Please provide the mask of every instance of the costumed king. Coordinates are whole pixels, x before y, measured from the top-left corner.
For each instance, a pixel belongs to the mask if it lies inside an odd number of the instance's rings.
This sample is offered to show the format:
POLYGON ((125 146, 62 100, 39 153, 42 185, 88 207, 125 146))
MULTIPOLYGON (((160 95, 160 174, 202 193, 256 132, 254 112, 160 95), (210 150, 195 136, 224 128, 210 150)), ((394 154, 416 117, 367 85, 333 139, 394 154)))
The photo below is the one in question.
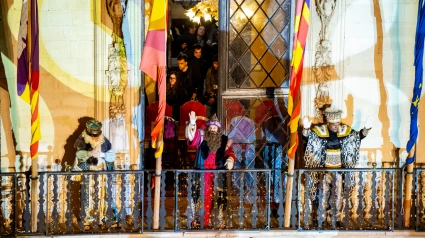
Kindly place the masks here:
MULTIPOLYGON (((341 118, 342 110, 330 107, 325 109, 323 113, 326 121, 325 124, 314 125, 310 130, 311 122, 307 117, 303 117, 303 131, 302 133, 307 142, 304 156, 305 168, 353 168, 358 164, 360 156, 360 148, 361 140, 367 136, 372 127, 369 117, 366 117, 364 128, 359 131, 354 130, 349 126, 341 123, 341 118)), ((343 177, 341 173, 334 173, 335 177, 336 193, 337 197, 336 202, 337 221, 341 221, 341 216, 343 208, 342 194, 343 186, 343 177)), ((332 185, 332 172, 323 174, 323 190, 324 194, 323 205, 325 209, 329 208, 328 204, 329 195, 332 185)), ((311 191, 312 201, 316 200, 317 185, 320 180, 317 173, 312 173, 312 184, 309 186, 311 191)), ((348 176, 348 179, 354 185, 354 177, 350 172, 343 175, 348 176)))
MULTIPOLYGON (((235 155, 231 148, 232 140, 221 133, 221 124, 215 114, 206 124, 206 130, 202 128, 197 129, 196 120, 196 115, 193 111, 189 113, 190 121, 186 127, 186 135, 188 146, 197 149, 195 160, 195 169, 225 169, 230 170, 234 167, 235 155)), ((204 195, 205 199, 204 204, 205 213, 204 218, 204 225, 207 226, 210 224, 210 218, 212 205, 213 187, 213 182, 214 174, 210 172, 206 172, 204 175, 204 195)), ((218 203, 219 209, 219 216, 218 218, 220 222, 219 226, 223 225, 224 223, 222 214, 226 204, 224 190, 223 188, 225 184, 223 174, 218 173, 218 183, 219 199, 218 203)))
MULTIPOLYGON (((101 171, 108 170, 106 171, 114 170, 114 165, 116 157, 114 150, 113 151, 111 143, 102 133, 102 123, 94 119, 91 119, 86 124, 86 128, 75 142, 74 147, 77 150, 76 157, 72 171, 101 171)), ((85 205, 88 223, 93 219, 93 214, 97 211, 94 211, 94 202, 90 197, 94 195, 93 186, 95 184, 90 184, 89 176, 85 176, 84 180, 85 188, 85 205)), ((102 211, 105 206, 104 201, 106 200, 105 193, 105 189, 107 185, 106 181, 100 181, 101 187, 99 194, 100 201, 99 209, 101 210, 100 214, 106 214, 106 211, 102 211)), ((113 222, 118 220, 118 214, 114 200, 112 206, 114 217, 112 218, 113 222)), ((106 217, 101 220, 105 221, 106 217)))

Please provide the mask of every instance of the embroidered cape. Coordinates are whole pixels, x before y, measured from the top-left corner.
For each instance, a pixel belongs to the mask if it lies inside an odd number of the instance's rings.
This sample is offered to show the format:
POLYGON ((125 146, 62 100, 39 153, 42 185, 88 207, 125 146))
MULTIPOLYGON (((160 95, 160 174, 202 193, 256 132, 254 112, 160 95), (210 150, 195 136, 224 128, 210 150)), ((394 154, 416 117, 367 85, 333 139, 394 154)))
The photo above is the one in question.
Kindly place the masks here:
POLYGON ((360 132, 351 129, 351 127, 347 125, 341 125, 336 138, 330 138, 328 129, 326 125, 315 125, 312 129, 308 135, 307 140, 307 146, 305 152, 304 159, 306 168, 321 168, 325 166, 326 154, 326 145, 332 140, 338 140, 341 146, 341 163, 343 168, 354 168, 359 161, 360 149, 360 140, 361 142, 360 132))

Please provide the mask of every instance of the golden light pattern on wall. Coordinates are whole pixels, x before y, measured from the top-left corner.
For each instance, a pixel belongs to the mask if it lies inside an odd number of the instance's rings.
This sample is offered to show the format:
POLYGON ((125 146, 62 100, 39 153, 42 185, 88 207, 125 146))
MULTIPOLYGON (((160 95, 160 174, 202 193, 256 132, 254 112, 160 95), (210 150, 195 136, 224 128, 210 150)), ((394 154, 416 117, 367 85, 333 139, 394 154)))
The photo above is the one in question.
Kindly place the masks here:
MULTIPOLYGON (((336 13, 333 18, 330 39, 333 45, 332 58, 338 77, 330 81, 331 97, 344 112, 344 122, 351 123, 354 129, 361 129, 367 115, 371 116, 373 127, 368 136, 362 142, 362 151, 368 155, 370 162, 373 156, 376 161, 393 161, 406 155, 401 155, 408 141, 410 120, 409 111, 414 78, 413 55, 417 9, 416 4, 399 4, 394 0, 376 5, 376 1, 347 3, 342 1, 337 1, 336 13)), ((307 45, 305 68, 303 82, 303 106, 302 113, 309 116, 313 116, 313 101, 315 90, 312 68, 320 31, 320 23, 316 11, 311 11, 311 20, 312 24, 307 45)), ((425 111, 419 111, 419 124, 425 120, 425 111)), ((418 160, 423 160, 422 155, 425 151, 418 149, 418 160)))
MULTIPOLYGON (((95 32, 105 32, 106 37, 102 39, 97 39, 99 44, 107 50, 109 45, 112 41, 110 20, 108 15, 105 11, 105 0, 87 1, 66 1, 62 0, 54 1, 38 0, 39 5, 40 39, 40 102, 41 130, 42 136, 39 149, 39 159, 41 167, 57 164, 72 163, 74 159, 73 144, 81 132, 86 118, 97 116, 96 109, 107 107, 109 102, 109 84, 95 79, 96 62, 103 62, 105 73, 108 65, 108 55, 95 55, 95 32), (99 95, 98 92, 103 92, 106 96, 99 95)), ((14 47, 1 48, 2 60, 8 82, 8 91, 10 95, 10 114, 3 114, 7 110, 2 110, 2 121, 7 120, 13 126, 3 127, 9 123, 2 123, 2 154, 2 168, 7 161, 7 167, 16 167, 24 170, 30 163, 26 160, 29 155, 30 131, 30 113, 29 106, 16 95, 16 49, 22 1, 18 0, 6 0, 1 5, 6 7, 0 12, 6 22, 5 26, 6 38, 1 40, 0 45, 9 45, 14 47), (16 148, 16 152, 11 150, 7 148, 16 148)), ((140 82, 126 82, 127 87, 125 92, 131 100, 127 100, 129 105, 125 113, 129 115, 124 134, 132 144, 129 149, 134 157, 133 164, 138 158, 138 143, 133 143, 137 138, 137 127, 132 120, 138 104, 138 96, 133 95, 139 93, 140 82)), ((137 75, 133 71, 138 69, 139 60, 136 53, 131 54, 127 66, 132 75, 137 75)), ((138 32, 129 32, 127 27, 125 34, 129 35, 129 43, 123 42, 138 50, 137 42, 132 42, 132 37, 138 32)), ((129 0, 129 5, 133 9, 140 8, 140 2, 129 0)), ((140 17, 141 13, 133 10, 130 14, 130 18, 140 17)), ((109 120, 108 116, 96 119, 102 121, 109 120)))
MULTIPOLYGON (((64 84, 76 91, 80 91, 86 89, 94 90, 93 85, 93 34, 94 23, 92 20, 93 11, 89 10, 82 11, 83 15, 73 16, 80 18, 81 25, 73 24, 72 10, 67 13, 64 11, 57 14, 48 14, 51 10, 52 4, 45 4, 45 0, 39 0, 39 5, 40 13, 47 13, 45 14, 40 14, 40 31, 40 65, 64 84), (62 13, 68 16, 58 19, 62 13), (86 70, 82 76, 81 73, 82 69, 86 70), (59 27, 62 30, 54 30, 59 27), (81 47, 78 47, 81 42, 81 47)), ((15 0, 7 15, 7 22, 15 40, 18 34, 22 2, 15 0)), ((95 26, 104 30, 110 29, 102 24, 95 26)), ((64 6, 58 3, 58 9, 54 8, 53 10, 64 9, 64 6)))
MULTIPOLYGON (((381 4, 383 36, 382 51, 374 52, 377 36, 373 8, 369 2, 343 3, 344 12, 334 16, 336 20, 335 31, 331 37, 337 48, 332 55, 339 78, 332 81, 329 86, 341 94, 332 96, 338 100, 345 113, 345 121, 351 123, 355 129, 360 129, 367 114, 372 116, 373 128, 368 136, 362 143, 362 150, 377 159, 382 155, 382 146, 385 139, 397 148, 404 148, 408 139, 409 127, 409 109, 414 76, 413 59, 414 31, 416 23, 416 4, 381 4), (380 87, 377 81, 374 63, 374 56, 383 54, 382 63, 383 83, 380 87), (379 116, 379 109, 381 105, 387 106, 388 121, 380 121, 379 116), (382 128, 389 131, 389 138, 382 138, 382 128), (380 97, 383 87, 387 95, 385 101, 380 97), (345 41, 340 41, 343 36, 345 41)), ((77 135, 76 131, 80 124, 79 118, 95 115, 95 91, 103 91, 108 95, 98 98, 100 105, 109 103, 109 87, 99 81, 94 86, 93 31, 100 30, 111 36, 111 22, 98 6, 102 1, 39 0, 40 16, 40 84, 40 109, 42 138, 40 142, 40 156, 48 163, 74 157, 67 152, 73 145, 73 141, 77 135), (63 45, 68 45, 67 57, 63 57, 63 45), (79 65, 88 66, 83 70, 79 65)), ((6 39, 0 39, 1 43, 8 48, 2 48, 1 55, 6 74, 11 103, 10 115, 4 115, 5 110, 1 110, 3 123, 8 119, 14 128, 1 127, 2 138, 1 157, 9 159, 11 165, 15 165, 15 152, 7 149, 16 142, 16 150, 25 158, 29 152, 29 139, 30 131, 29 106, 16 95, 16 49, 22 0, 3 0, 1 11, 5 25, 6 39)), ((308 57, 313 59, 315 39, 309 39, 313 41, 307 46, 305 71, 304 75, 310 75, 309 69, 312 65, 308 57)), ((304 81, 303 92, 306 107, 311 104, 306 96, 315 89, 307 76, 304 81)), ((155 82, 146 78, 145 84, 149 102, 154 101, 155 82)), ((126 89, 126 93, 139 91, 139 85, 133 81, 126 89)), ((419 110, 419 122, 423 123, 425 119, 425 110, 419 110)), ((422 159, 425 149, 418 148, 418 162, 422 159)), ((150 13, 150 1, 144 1, 146 13, 150 13)), ((112 37, 103 42, 105 50, 112 41, 112 37)), ((316 37, 319 29, 312 27, 312 35, 316 37)), ((134 132, 127 128, 128 137, 135 137, 134 132)), ((135 105, 126 109, 130 113, 134 111, 135 105)), ((420 132, 419 141, 425 140, 420 132)), ((130 62, 137 67, 139 62, 130 62)), ((308 114, 308 110, 304 110, 304 114, 308 114)))

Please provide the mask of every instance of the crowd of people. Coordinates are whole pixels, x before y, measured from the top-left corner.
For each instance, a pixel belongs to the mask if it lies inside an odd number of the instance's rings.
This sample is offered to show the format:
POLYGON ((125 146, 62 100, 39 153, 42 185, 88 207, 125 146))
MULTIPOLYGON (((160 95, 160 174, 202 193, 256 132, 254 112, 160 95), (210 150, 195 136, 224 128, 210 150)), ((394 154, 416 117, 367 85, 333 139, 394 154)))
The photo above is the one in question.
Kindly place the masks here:
POLYGON ((174 44, 178 49, 177 61, 178 69, 172 70, 168 73, 166 94, 167 104, 173 108, 173 116, 177 121, 180 117, 180 106, 189 101, 197 101, 203 104, 207 107, 207 117, 211 116, 217 112, 218 69, 218 32, 217 27, 213 24, 209 25, 209 30, 203 25, 198 25, 191 23, 184 27, 188 30, 176 39, 176 44, 174 44))

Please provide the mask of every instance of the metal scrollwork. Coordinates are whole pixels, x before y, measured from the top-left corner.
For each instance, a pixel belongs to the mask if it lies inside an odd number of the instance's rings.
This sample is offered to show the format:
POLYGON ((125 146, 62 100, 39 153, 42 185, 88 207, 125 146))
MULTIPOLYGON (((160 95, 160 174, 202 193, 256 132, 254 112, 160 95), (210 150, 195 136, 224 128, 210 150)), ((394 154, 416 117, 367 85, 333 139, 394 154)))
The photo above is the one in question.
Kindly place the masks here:
POLYGON ((364 205, 363 207, 364 201, 363 203, 364 196, 363 192, 364 188, 364 173, 359 172, 359 186, 358 199, 359 203, 357 209, 357 216, 358 214, 357 221, 357 225, 360 229, 363 225, 364 221, 364 205))
POLYGON ((257 227, 257 223, 258 217, 257 219, 258 214, 257 199, 258 199, 257 192, 257 181, 258 171, 257 173, 256 171, 255 176, 253 176, 253 186, 254 184, 253 191, 253 204, 251 212, 252 214, 252 224, 254 229, 258 228, 257 227))
POLYGON ((161 190, 160 202, 161 200, 160 209, 160 214, 159 214, 161 230, 162 230, 166 229, 164 227, 166 220, 166 212, 165 205, 166 193, 165 189, 166 185, 165 179, 166 177, 166 173, 163 171, 162 170, 161 177, 161 190))
MULTIPOLYGON (((47 205, 43 202, 45 202, 44 197, 44 180, 45 175, 41 174, 39 176, 39 201, 38 199, 39 204, 39 208, 37 218, 38 218, 38 223, 37 226, 39 231, 43 233, 45 225, 44 220, 45 216, 44 211, 44 206, 47 205)), ((33 222, 37 222, 37 221, 31 221, 33 222)))
POLYGON ((190 172, 188 173, 187 174, 187 202, 188 204, 185 212, 187 216, 187 228, 189 229, 191 226, 192 221, 195 219, 195 202, 193 198, 192 185, 192 173, 190 172))

